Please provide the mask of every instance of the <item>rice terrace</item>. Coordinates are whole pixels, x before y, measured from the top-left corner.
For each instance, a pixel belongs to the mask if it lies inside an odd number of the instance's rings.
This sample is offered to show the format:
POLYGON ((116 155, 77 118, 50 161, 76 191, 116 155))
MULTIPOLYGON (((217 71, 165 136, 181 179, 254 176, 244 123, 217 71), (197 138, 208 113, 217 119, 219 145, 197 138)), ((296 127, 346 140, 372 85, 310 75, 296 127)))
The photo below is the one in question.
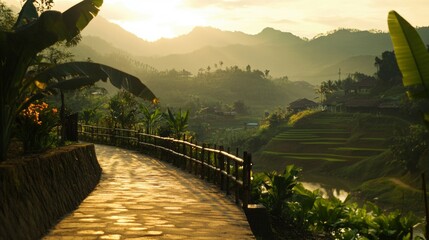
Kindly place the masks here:
MULTIPOLYGON (((396 124, 387 126, 383 123, 381 118, 374 117, 371 119, 365 119, 367 126, 362 126, 363 123, 352 114, 334 114, 321 112, 300 120, 292 127, 286 128, 272 139, 263 149, 260 154, 260 157, 264 163, 271 162, 265 167, 277 170, 284 168, 288 164, 295 163, 300 160, 297 164, 309 170, 315 167, 328 167, 333 164, 337 167, 344 165, 351 165, 369 157, 375 156, 387 150, 388 146, 389 135, 395 130, 396 124), (372 125, 378 121, 381 123, 376 126, 372 125), (369 125, 374 129, 369 129, 369 125), (282 160, 272 160, 280 158, 282 160)), ((391 119, 385 119, 386 122, 391 119)))

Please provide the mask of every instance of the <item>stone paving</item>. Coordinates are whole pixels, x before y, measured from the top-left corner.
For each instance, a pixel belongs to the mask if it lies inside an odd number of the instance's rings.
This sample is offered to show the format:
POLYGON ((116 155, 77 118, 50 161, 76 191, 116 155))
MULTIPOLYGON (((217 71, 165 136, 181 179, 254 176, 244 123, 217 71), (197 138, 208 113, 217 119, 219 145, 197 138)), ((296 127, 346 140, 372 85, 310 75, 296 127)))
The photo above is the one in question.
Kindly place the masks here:
POLYGON ((84 200, 78 209, 58 223, 43 240, 59 239, 202 239, 255 239, 251 231, 243 211, 215 187, 166 163, 154 159, 136 152, 107 146, 96 145, 97 156, 104 173, 96 189, 84 200))

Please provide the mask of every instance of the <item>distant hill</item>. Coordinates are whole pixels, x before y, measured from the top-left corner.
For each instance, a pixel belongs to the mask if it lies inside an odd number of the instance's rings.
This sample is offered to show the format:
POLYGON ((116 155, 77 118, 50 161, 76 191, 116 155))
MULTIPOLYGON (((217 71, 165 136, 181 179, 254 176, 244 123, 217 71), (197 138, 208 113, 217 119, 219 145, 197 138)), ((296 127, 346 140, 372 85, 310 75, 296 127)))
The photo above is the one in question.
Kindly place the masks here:
MULTIPOLYGON (((344 77, 351 73, 358 72, 373 74, 376 70, 374 66, 374 58, 387 50, 392 50, 390 37, 387 33, 342 29, 333 31, 310 40, 300 38, 290 33, 284 32, 270 28, 263 29, 260 33, 253 35, 237 32, 225 31, 208 27, 197 27, 187 34, 171 39, 162 39, 155 42, 150 42, 143 40, 101 17, 97 17, 83 32, 83 36, 93 36, 90 38, 84 38, 83 44, 94 49, 101 54, 111 53, 113 48, 120 50, 155 68, 162 70, 168 69, 187 70, 195 74, 202 68, 206 69, 209 65, 212 69, 221 61, 228 66, 236 65, 242 67, 249 65, 256 69, 269 70, 274 77, 287 76, 292 80, 307 81, 316 84, 329 79, 337 80, 340 67, 344 77)), ((418 30, 425 42, 429 44, 429 27, 423 27, 418 30)))

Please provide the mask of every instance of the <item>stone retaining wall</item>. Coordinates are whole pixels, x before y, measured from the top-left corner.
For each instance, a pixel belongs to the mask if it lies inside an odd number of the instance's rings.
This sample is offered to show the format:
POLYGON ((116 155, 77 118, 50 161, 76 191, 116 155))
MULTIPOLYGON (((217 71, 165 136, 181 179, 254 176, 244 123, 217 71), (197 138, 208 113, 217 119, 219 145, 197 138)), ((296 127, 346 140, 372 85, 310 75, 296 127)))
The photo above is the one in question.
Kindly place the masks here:
POLYGON ((19 159, 12 159, 0 164, 0 239, 38 239, 42 237, 65 215, 75 209, 81 202, 95 187, 99 181, 101 174, 101 169, 96 157, 94 145, 90 144, 78 144, 55 149, 43 154, 24 157, 19 159))

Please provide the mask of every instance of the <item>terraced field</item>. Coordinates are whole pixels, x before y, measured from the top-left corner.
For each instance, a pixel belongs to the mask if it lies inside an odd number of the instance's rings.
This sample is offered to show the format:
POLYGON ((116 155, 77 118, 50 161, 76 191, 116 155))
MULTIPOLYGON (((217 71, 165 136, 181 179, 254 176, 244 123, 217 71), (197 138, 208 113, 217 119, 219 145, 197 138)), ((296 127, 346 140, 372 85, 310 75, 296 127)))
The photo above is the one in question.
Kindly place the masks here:
MULTIPOLYGON (((322 171, 355 163, 369 157, 380 154, 388 149, 388 144, 389 136, 392 132, 392 126, 384 124, 374 125, 370 128, 365 127, 357 118, 354 114, 335 114, 323 112, 308 117, 297 122, 294 127, 290 127, 273 138, 255 157, 255 170, 259 171, 273 170, 282 171, 287 164, 294 164, 304 168, 305 172, 315 170, 322 171)), ((372 123, 376 124, 376 120, 372 123)))
POLYGON ((259 151, 253 155, 254 171, 270 171, 275 170, 282 173, 286 165, 292 164, 304 168, 300 176, 301 181, 314 185, 326 192, 329 197, 339 190, 344 190, 352 201, 362 202, 371 201, 388 210, 400 209, 404 211, 412 211, 419 215, 423 214, 421 202, 422 195, 419 189, 420 181, 416 181, 419 177, 404 173, 403 168, 396 163, 392 164, 392 154, 388 151, 391 139, 395 134, 395 130, 409 127, 410 122, 390 116, 383 116, 364 114, 339 114, 323 112, 311 115, 299 120, 293 127, 286 128, 275 136, 259 151))

